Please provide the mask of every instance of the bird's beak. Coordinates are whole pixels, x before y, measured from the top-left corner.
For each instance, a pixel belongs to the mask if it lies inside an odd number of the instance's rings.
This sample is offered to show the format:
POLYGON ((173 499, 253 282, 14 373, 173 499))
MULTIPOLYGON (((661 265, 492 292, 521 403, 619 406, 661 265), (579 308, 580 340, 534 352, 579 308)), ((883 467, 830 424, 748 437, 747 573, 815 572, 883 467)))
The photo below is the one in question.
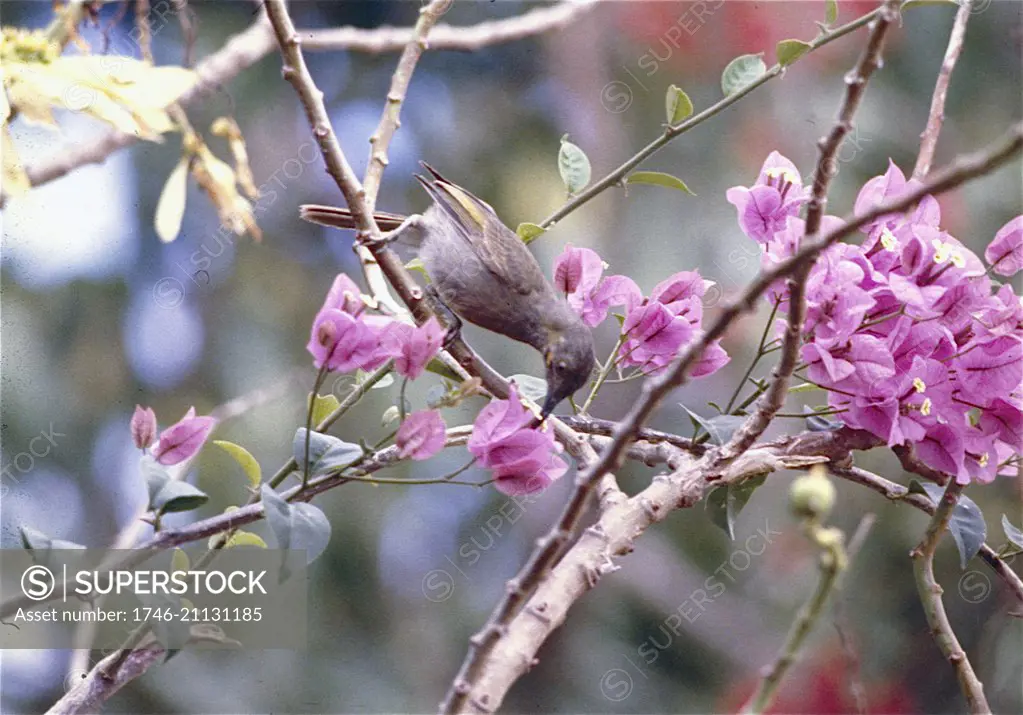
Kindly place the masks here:
POLYGON ((559 401, 554 395, 548 394, 545 399, 541 412, 541 421, 545 420, 554 410, 559 401))

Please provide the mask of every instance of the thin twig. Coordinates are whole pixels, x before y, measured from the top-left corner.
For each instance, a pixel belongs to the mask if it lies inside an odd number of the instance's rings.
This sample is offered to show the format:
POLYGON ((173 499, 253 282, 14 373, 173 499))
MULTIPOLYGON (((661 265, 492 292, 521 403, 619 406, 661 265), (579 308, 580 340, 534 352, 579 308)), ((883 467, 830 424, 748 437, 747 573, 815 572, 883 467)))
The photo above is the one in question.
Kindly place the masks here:
MULTIPOLYGON (((830 470, 835 476, 866 487, 894 502, 905 503, 929 515, 933 515, 935 508, 933 503, 926 495, 911 492, 905 487, 866 470, 855 467, 843 467, 831 466, 830 470)), ((1010 589, 1016 598, 1023 604, 1023 580, 998 554, 995 550, 985 543, 981 547, 978 554, 1010 589)))
POLYGON ((138 42, 142 58, 145 62, 153 63, 151 26, 149 20, 150 4, 149 0, 136 0, 135 5, 135 20, 139 35, 138 42))
POLYGON ((972 13, 972 0, 958 0, 959 7, 955 17, 946 50, 935 85, 926 126, 921 135, 921 144, 913 174, 913 179, 921 179, 930 171, 940 133, 943 125, 945 104, 952 74, 963 47, 967 24, 972 13))
POLYGON ((400 114, 415 68, 427 45, 427 38, 437 21, 450 7, 454 0, 433 0, 422 9, 412 33, 405 45, 393 75, 380 122, 369 140, 371 149, 367 169, 363 180, 365 208, 371 213, 375 208, 383 173, 388 163, 387 155, 390 142, 400 124, 400 114))
MULTIPOLYGON (((460 27, 443 24, 437 24, 430 33, 428 46, 430 50, 476 51, 492 45, 523 39, 565 27, 580 15, 596 6, 598 0, 571 0, 548 7, 536 8, 519 16, 500 20, 485 21, 473 26, 460 27)), ((309 51, 351 51, 375 54, 402 50, 413 38, 415 29, 385 27, 369 29, 347 26, 337 28, 302 32, 303 46, 309 51)))
MULTIPOLYGON (((787 67, 777 63, 762 75, 744 87, 677 125, 666 128, 665 132, 613 171, 568 201, 538 225, 549 228, 609 188, 619 185, 630 171, 668 144, 672 140, 723 111, 768 82, 784 73, 787 67)), ((821 34, 809 43, 810 47, 799 59, 803 59, 815 50, 856 30, 870 22, 877 14, 879 10, 874 10, 848 23, 821 34)))
POLYGON ((947 529, 954 508, 964 487, 955 480, 950 480, 935 510, 921 543, 911 552, 918 591, 932 634, 938 646, 955 671, 970 713, 991 713, 983 691, 983 685, 976 675, 951 626, 941 598, 943 590, 934 577, 933 560, 939 541, 947 529))
POLYGON ((835 528, 825 528, 812 522, 806 529, 807 536, 820 551, 819 560, 820 577, 813 594, 801 608, 793 622, 785 642, 777 657, 766 669, 750 699, 740 711, 746 713, 762 713, 771 703, 784 677, 793 664, 816 624, 823 616, 828 598, 834 591, 840 577, 847 565, 848 559, 843 544, 843 533, 835 528))
POLYGON ((171 0, 178 18, 184 41, 184 49, 182 63, 183 67, 190 68, 194 63, 194 50, 197 37, 197 21, 195 12, 190 6, 188 0, 171 0))

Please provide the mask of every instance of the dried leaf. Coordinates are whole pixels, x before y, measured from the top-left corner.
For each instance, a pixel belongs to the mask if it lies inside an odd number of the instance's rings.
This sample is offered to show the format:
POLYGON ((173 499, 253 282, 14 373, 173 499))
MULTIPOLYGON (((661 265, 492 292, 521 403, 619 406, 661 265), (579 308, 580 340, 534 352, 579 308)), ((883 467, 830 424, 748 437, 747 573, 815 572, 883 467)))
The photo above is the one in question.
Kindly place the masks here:
POLYGON ((174 168, 168 178, 160 195, 155 214, 154 220, 156 233, 162 242, 166 243, 173 242, 180 232, 186 205, 188 169, 189 161, 188 157, 183 157, 174 168))

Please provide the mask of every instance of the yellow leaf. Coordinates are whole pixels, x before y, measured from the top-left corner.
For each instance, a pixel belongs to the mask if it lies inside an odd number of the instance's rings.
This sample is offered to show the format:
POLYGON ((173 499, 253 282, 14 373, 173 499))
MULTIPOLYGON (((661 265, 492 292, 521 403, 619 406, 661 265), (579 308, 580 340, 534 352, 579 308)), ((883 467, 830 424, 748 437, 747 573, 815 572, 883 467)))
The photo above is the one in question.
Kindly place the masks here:
POLYGON ((132 109, 152 108, 163 109, 173 103, 196 84, 198 77, 194 71, 178 67, 155 67, 139 60, 122 56, 102 55, 62 57, 50 65, 59 73, 75 81, 95 87, 132 109))
POLYGON ((161 241, 165 243, 172 242, 180 232, 186 205, 188 169, 189 159, 184 156, 174 168, 168 178, 160 195, 154 218, 155 230, 161 241))
POLYGON ((0 122, 6 123, 11 113, 11 109, 7 97, 7 91, 2 91, 6 84, 0 80, 0 116, 0 122))
POLYGON ((172 554, 171 568, 172 572, 184 571, 188 571, 190 566, 190 561, 188 555, 181 548, 175 548, 172 554))
POLYGON ((23 194, 31 188, 31 184, 17 153, 13 140, 6 125, 2 126, 2 145, 0 149, 2 153, 2 185, 4 193, 12 197, 23 194))
POLYGON ((32 81, 32 71, 25 68, 26 67, 15 62, 9 72, 10 76, 5 83, 6 93, 14 107, 19 112, 19 116, 28 122, 57 128, 57 124, 52 114, 50 98, 36 89, 32 81))
POLYGON ((248 478, 250 484, 254 487, 259 487, 261 480, 261 469, 257 461, 248 450, 234 443, 223 440, 214 440, 213 443, 226 451, 243 469, 248 478))
MULTIPOLYGON (((223 548, 229 548, 243 546, 253 546, 266 549, 267 545, 261 537, 251 532, 237 531, 232 535, 223 548)), ((210 538, 209 544, 212 549, 214 541, 222 537, 220 535, 216 535, 210 538)))
POLYGON ((341 405, 338 399, 331 393, 326 395, 317 395, 314 403, 312 415, 312 423, 315 427, 322 423, 325 418, 341 405))

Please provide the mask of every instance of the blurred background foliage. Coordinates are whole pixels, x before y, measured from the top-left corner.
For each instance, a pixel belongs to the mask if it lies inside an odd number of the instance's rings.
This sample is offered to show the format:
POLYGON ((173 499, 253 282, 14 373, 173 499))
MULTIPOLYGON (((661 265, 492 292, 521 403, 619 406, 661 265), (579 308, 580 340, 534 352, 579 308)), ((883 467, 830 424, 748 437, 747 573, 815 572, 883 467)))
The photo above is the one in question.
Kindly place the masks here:
MULTIPOLYGON (((307 120, 273 53, 188 110, 193 126, 205 133, 214 117, 233 113, 244 134, 261 197, 263 242, 217 239, 217 211, 191 182, 182 236, 167 246, 157 241, 152 218, 164 182, 181 155, 180 134, 130 148, 29 193, 3 211, 3 465, 8 465, 43 430, 57 433, 52 452, 4 475, 1 545, 16 548, 20 523, 87 545, 108 545, 145 498, 127 423, 135 403, 152 405, 164 427, 195 405, 201 415, 237 397, 269 390, 253 408, 220 424, 215 436, 243 444, 271 471, 286 458, 314 372, 305 349, 310 322, 339 269, 362 281, 348 235, 299 222, 298 204, 342 200, 314 152, 307 120)), ((108 705, 113 713, 432 712, 461 661, 468 636, 476 630, 571 488, 571 473, 538 499, 517 503, 487 488, 347 485, 317 499, 334 524, 331 546, 311 568, 308 651, 185 653, 136 681, 108 705)), ((778 39, 813 39, 824 2, 728 2, 609 2, 559 32, 474 52, 427 52, 415 73, 378 206, 397 213, 423 209, 427 199, 411 177, 421 159, 491 202, 509 225, 540 220, 566 200, 557 169, 558 139, 566 133, 587 152, 599 178, 660 133, 667 86, 680 85, 700 110, 720 98, 719 73, 736 54, 765 52, 769 65, 778 39)), ((674 514, 643 537, 619 570, 578 604, 504 703, 506 712, 706 712, 738 707, 817 578, 814 557, 785 508, 789 474, 771 476, 740 517, 734 542, 712 525, 701 507, 674 514), (695 610, 692 598, 711 576, 724 584, 723 592, 695 610), (757 532, 768 535, 760 555, 743 546, 757 532)), ((756 274, 759 250, 743 236, 723 195, 729 186, 751 184, 766 154, 777 148, 810 176, 818 137, 828 129, 865 34, 863 29, 805 58, 739 104, 673 142, 641 167, 679 175, 699 196, 645 186, 608 190, 531 245, 546 271, 567 242, 592 248, 646 290, 675 271, 697 268, 731 296, 756 274)), ((833 522, 851 534, 865 513, 878 520, 846 579, 835 609, 841 632, 826 618, 782 691, 775 712, 836 713, 857 710, 849 683, 862 684, 870 712, 958 712, 964 708, 953 674, 928 634, 907 555, 927 524, 925 515, 843 482, 833 522)), ((885 170, 889 157, 910 174, 955 6, 907 9, 841 154, 829 212, 845 214, 863 181, 885 170)), ((937 164, 996 138, 1020 113, 1021 3, 979 2, 950 91, 937 164)), ((949 539, 937 563, 947 607, 997 712, 1023 712, 1023 621, 1007 616, 1012 599, 978 560, 963 575, 949 539)), ((361 175, 397 55, 320 52, 306 54, 347 156, 361 175)), ((944 227, 979 253, 1001 225, 1020 212, 1021 169, 1019 162, 941 199, 944 227)), ((67 651, 7 651, 2 658, 2 712, 40 712, 62 693, 67 651)), ((686 434, 692 428, 679 403, 707 414, 707 401, 727 398, 754 350, 767 311, 741 320, 723 344, 734 358, 726 370, 686 388, 658 412, 652 425, 686 434)), ((297 27, 412 25, 419 2, 292 2, 297 27)), ((106 131, 96 121, 64 111, 61 133, 15 124, 15 142, 28 165, 106 131)), ((212 496, 203 516, 245 499, 245 477, 227 455, 210 447, 194 465, 192 479, 212 496)), ((252 22, 253 5, 243 2, 194 2, 200 59, 252 22)), ((1020 523, 1021 482, 1004 479, 969 491, 986 512, 991 545, 1002 545, 1001 514, 1020 523)), ((502 373, 543 373, 530 349, 468 327, 468 340, 502 373)), ((383 436, 378 417, 397 397, 397 385, 374 391, 334 432, 352 441, 383 436)), ((523 13, 535 4, 504 1, 456 3, 443 21, 465 25, 523 13)), ((40 27, 50 20, 50 3, 4 1, 3 24, 40 27)), ((639 388, 636 382, 606 387, 594 413, 612 419, 622 416, 639 388)), ((185 44, 173 20, 153 38, 157 64, 180 64, 185 44)), ((418 476, 437 476, 465 462, 454 448, 428 462, 400 468, 418 476)), ((908 484, 889 454, 862 454, 863 465, 908 484)), ((631 463, 618 476, 630 493, 642 487, 654 472, 631 463)), ((447 416, 448 425, 469 422, 483 403, 477 398, 447 416)), ((839 1, 841 23, 874 7, 839 1)), ((130 11, 115 29, 113 47, 127 47, 130 11)), ((602 355, 613 345, 613 321, 596 331, 602 355)), ((410 389, 412 404, 421 407, 432 377, 410 389)), ((229 157, 225 140, 206 136, 216 153, 229 157)), ((88 28, 82 36, 98 49, 101 34, 88 28)))

